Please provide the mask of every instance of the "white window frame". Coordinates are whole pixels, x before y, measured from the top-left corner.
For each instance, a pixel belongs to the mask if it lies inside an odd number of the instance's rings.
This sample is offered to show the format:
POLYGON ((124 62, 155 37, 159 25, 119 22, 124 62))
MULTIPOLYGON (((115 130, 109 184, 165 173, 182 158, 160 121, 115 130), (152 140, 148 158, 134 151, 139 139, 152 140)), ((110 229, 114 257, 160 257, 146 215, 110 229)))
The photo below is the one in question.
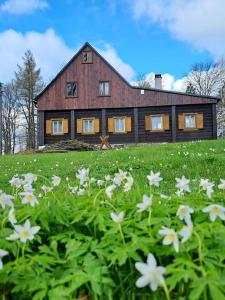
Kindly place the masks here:
POLYGON ((52 120, 52 134, 55 135, 59 135, 63 134, 64 130, 63 129, 63 120, 52 120), (59 123, 61 123, 61 131, 59 131, 59 123), (55 123, 57 124, 56 126, 57 130, 55 132, 55 123))
POLYGON ((150 126, 151 124, 151 130, 154 131, 162 131, 164 130, 163 117, 162 115, 151 115, 150 122, 151 122, 150 126), (153 119, 157 119, 155 118, 160 118, 161 122, 161 127, 159 128, 158 126, 157 128, 153 126, 153 119))
POLYGON ((118 117, 114 118, 114 129, 115 133, 125 133, 126 131, 126 122, 125 117, 118 117), (117 126, 117 122, 119 122, 119 126, 117 126))
POLYGON ((94 132, 94 119, 92 118, 84 118, 86 119, 82 119, 82 132, 85 134, 93 134, 94 132), (87 125, 88 129, 90 129, 90 123, 91 125, 91 130, 87 130, 86 131, 85 122, 86 122, 89 124, 87 125))
POLYGON ((189 113, 191 114, 184 114, 184 128, 187 129, 192 129, 192 130, 197 128, 197 123, 196 114, 195 114, 189 113), (187 126, 186 119, 187 118, 189 117, 194 117, 194 121, 193 126, 187 126))
POLYGON ((99 95, 102 96, 109 96, 110 94, 110 82, 108 81, 100 81, 99 84, 99 95), (106 89, 106 85, 108 86, 106 89))

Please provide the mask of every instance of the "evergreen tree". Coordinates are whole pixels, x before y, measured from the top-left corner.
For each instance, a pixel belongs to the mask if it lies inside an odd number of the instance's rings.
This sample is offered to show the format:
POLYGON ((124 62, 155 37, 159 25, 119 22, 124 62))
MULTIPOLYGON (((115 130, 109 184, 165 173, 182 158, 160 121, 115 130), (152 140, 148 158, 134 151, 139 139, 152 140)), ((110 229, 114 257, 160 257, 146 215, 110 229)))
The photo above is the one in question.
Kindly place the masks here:
POLYGON ((31 51, 27 50, 23 58, 23 66, 17 65, 17 71, 15 72, 17 93, 18 97, 18 102, 25 120, 26 126, 26 145, 27 149, 32 149, 36 147, 37 119, 36 109, 34 100, 36 96, 40 93, 44 86, 42 78, 40 73, 40 69, 37 69, 35 60, 33 55, 31 51))

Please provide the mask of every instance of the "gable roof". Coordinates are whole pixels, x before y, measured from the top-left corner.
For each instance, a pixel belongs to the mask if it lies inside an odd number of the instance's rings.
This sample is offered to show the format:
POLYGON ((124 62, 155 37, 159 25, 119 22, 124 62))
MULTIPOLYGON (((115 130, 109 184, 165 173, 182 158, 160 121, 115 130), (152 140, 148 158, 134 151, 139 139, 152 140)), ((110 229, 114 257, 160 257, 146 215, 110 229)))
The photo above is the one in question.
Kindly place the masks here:
POLYGON ((69 61, 48 84, 41 92, 40 94, 35 97, 35 101, 37 101, 48 89, 57 79, 73 62, 80 54, 86 47, 90 47, 92 51, 96 53, 99 57, 100 56, 103 61, 119 76, 125 83, 131 87, 132 87, 128 81, 109 63, 94 47, 87 42, 81 47, 81 48, 69 61))
POLYGON ((200 98, 202 98, 216 100, 217 102, 221 100, 220 97, 199 95, 181 92, 152 88, 144 88, 131 85, 111 64, 90 44, 87 41, 80 49, 57 74, 47 85, 35 98, 34 101, 37 103, 38 100, 49 88, 60 76, 74 61, 86 47, 90 47, 92 51, 96 53, 103 60, 105 64, 107 64, 110 69, 120 77, 121 80, 128 86, 133 89, 139 90, 143 90, 156 92, 163 93, 178 95, 195 97, 200 98))

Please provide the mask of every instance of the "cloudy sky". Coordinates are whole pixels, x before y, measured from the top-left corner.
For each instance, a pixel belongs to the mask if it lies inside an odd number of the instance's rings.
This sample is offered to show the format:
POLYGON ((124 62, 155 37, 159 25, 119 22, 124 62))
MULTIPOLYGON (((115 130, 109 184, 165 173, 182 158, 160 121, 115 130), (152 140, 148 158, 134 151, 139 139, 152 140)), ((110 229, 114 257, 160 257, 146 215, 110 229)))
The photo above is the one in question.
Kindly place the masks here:
POLYGON ((0 80, 4 83, 10 80, 13 76, 17 63, 21 63, 21 59, 26 49, 31 49, 42 72, 43 77, 46 82, 53 78, 60 69, 87 40, 128 80, 132 82, 139 73, 150 73, 148 74, 160 73, 164 74, 164 88, 182 90, 183 77, 187 74, 192 64, 199 61, 215 60, 225 55, 225 0, 62 0, 0 0, 0 80))

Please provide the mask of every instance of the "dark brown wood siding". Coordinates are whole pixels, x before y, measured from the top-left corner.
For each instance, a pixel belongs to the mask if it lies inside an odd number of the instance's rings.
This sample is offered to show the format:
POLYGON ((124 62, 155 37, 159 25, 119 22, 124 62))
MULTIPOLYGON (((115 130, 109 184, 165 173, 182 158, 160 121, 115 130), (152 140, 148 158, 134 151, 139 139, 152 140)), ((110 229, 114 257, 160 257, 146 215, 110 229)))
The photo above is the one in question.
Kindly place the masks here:
MULTIPOLYGON (((213 134, 213 112, 212 105, 190 105, 180 106, 176 106, 176 141, 186 141, 208 139, 212 139, 216 137, 213 134), (190 131, 180 130, 178 124, 178 115, 182 113, 189 113, 203 113, 204 121, 204 128, 202 129, 190 131)), ((44 140, 45 144, 57 142, 57 141, 71 138, 71 126, 74 126, 75 135, 75 139, 81 140, 89 143, 100 144, 100 135, 102 135, 102 110, 75 110, 74 125, 71 122, 70 115, 71 117, 70 111, 45 111, 44 116, 45 121, 44 124, 45 128, 44 132, 46 132, 46 120, 54 118, 65 118, 69 120, 69 132, 68 134, 56 136, 52 135, 44 135, 44 140), (83 118, 87 118, 89 117, 94 117, 99 119, 99 133, 92 135, 77 134, 77 119, 83 118)), ((172 142, 172 106, 163 106, 161 107, 150 107, 138 108, 138 127, 136 131, 138 134, 138 143, 172 142), (162 132, 150 132, 145 130, 145 115, 164 114, 169 115, 170 119, 170 129, 162 132)), ((135 133, 134 112, 134 108, 122 108, 118 109, 106 109, 105 114, 106 127, 105 130, 106 134, 109 135, 109 142, 112 144, 120 144, 135 143, 135 133), (131 117, 131 127, 132 131, 124 134, 123 133, 119 134, 108 132, 108 118, 115 117, 119 117, 124 116, 131 117)))
POLYGON ((195 130, 191 131, 179 130, 178 126, 177 127, 177 141, 189 141, 196 140, 213 139, 213 122, 212 105, 190 105, 186 106, 177 106, 176 109, 176 120, 178 125, 178 114, 183 113, 203 113, 203 129, 195 130))
POLYGON ((46 111, 44 115, 45 122, 44 123, 44 131, 45 135, 44 136, 44 140, 45 144, 50 144, 55 143, 61 140, 71 139, 70 138, 70 125, 71 127, 70 118, 70 111, 46 111), (46 134, 46 120, 51 119, 53 118, 63 118, 68 119, 68 134, 60 135, 52 135, 46 134))
POLYGON ((140 108, 138 109, 139 131, 138 129, 139 135, 139 142, 142 143, 166 142, 171 142, 172 140, 172 129, 171 110, 171 106, 165 107, 167 106, 163 107, 150 107, 140 108), (164 114, 169 115, 170 121, 170 129, 165 131, 159 132, 154 132, 146 131, 145 128, 145 116, 148 115, 153 115, 156 114, 164 114))
POLYGON ((88 51, 93 51, 93 63, 86 64, 82 63, 82 51, 78 53, 62 72, 57 76, 43 93, 39 96, 37 104, 39 110, 70 110, 111 108, 142 107, 153 106, 194 104, 217 103, 216 99, 184 94, 157 90, 145 90, 143 95, 141 93, 141 89, 133 87, 120 76, 96 51, 88 46, 82 49, 88 51), (71 98, 66 98, 66 82, 78 82, 78 97, 71 98), (110 81, 110 96, 105 97, 99 96, 99 81, 110 81))
POLYGON ((75 125, 75 139, 87 142, 88 143, 95 144, 99 144, 100 142, 101 128, 102 124, 101 117, 101 110, 77 110, 79 111, 75 111, 75 122, 74 127, 75 125), (77 119, 86 118, 91 118, 94 117, 99 119, 99 129, 100 129, 99 133, 89 135, 85 135, 78 133, 77 132, 77 119))

